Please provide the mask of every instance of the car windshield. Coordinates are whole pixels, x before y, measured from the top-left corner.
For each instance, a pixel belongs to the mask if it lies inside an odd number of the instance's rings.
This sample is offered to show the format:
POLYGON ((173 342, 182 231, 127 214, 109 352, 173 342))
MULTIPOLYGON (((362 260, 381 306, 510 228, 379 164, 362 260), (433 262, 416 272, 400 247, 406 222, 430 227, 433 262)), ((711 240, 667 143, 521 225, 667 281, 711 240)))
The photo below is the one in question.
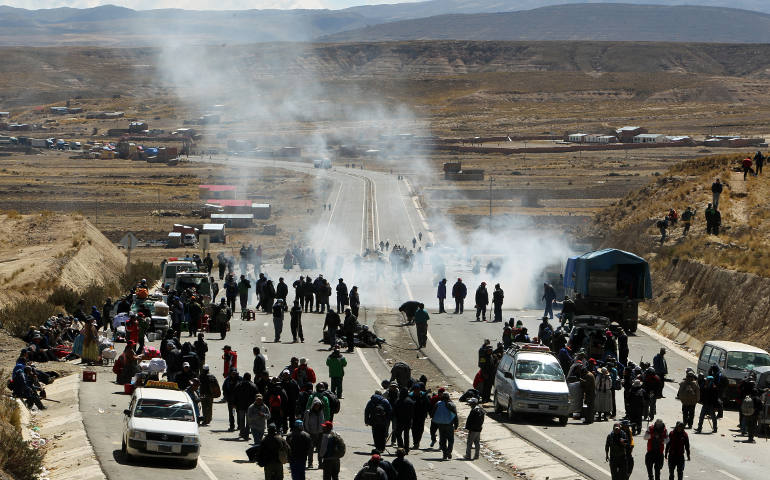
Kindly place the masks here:
POLYGON ((770 366, 770 355, 765 353, 747 352, 729 352, 727 358, 727 368, 731 369, 746 370, 751 370, 757 367, 770 366))
POLYGON ((516 365, 515 376, 517 379, 526 380, 559 381, 564 381, 564 375, 560 366, 557 362, 549 362, 547 363, 536 360, 519 360, 516 365))
POLYGON ((193 406, 187 402, 179 402, 171 400, 145 399, 140 399, 134 411, 134 416, 138 418, 147 418, 182 421, 194 421, 194 415, 193 406))

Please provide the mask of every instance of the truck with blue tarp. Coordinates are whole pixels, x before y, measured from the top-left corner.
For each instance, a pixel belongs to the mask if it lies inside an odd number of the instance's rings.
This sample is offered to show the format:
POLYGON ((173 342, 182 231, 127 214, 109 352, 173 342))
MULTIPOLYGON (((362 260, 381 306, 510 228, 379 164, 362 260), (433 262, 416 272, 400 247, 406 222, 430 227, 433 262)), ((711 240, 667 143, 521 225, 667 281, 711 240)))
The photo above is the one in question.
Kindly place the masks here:
POLYGON ((648 261, 636 255, 619 249, 602 249, 568 259, 563 278, 565 293, 575 301, 576 315, 592 315, 608 317, 612 321, 619 323, 627 331, 636 332, 638 320, 638 304, 652 298, 652 285, 648 261))

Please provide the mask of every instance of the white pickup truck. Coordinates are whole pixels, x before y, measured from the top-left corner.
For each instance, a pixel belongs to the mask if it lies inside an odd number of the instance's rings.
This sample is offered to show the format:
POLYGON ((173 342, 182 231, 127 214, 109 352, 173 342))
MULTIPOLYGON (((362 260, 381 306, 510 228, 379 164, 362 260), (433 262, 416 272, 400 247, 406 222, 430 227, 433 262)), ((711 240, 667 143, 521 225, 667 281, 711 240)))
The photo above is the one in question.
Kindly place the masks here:
POLYGON ((124 422, 122 444, 122 454, 127 461, 135 457, 166 458, 183 460, 195 468, 200 452, 200 441, 196 410, 189 395, 183 391, 163 388, 139 387, 134 390, 129 407, 124 412, 124 422))

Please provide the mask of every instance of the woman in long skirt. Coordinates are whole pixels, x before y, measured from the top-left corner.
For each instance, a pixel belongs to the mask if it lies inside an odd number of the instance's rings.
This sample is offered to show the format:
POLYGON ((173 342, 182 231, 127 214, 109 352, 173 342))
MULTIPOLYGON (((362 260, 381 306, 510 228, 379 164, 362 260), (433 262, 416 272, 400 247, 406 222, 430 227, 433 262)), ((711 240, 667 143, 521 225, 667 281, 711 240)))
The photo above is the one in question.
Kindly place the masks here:
POLYGON ((93 318, 89 318, 86 322, 86 325, 81 332, 83 335, 83 349, 81 358, 83 363, 87 363, 89 365, 93 365, 99 361, 100 354, 98 348, 98 336, 93 318))

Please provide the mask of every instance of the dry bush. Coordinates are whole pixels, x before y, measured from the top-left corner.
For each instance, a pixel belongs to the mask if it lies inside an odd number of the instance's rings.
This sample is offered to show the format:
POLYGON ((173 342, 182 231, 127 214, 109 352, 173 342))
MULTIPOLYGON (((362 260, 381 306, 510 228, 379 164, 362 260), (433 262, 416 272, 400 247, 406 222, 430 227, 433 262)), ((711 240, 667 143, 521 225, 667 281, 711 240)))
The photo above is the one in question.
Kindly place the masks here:
POLYGON ((4 422, 0 421, 0 470, 7 472, 14 480, 36 480, 41 469, 44 455, 43 451, 33 448, 25 441, 16 429, 4 422))
POLYGON ((146 279, 149 286, 152 285, 160 278, 161 273, 159 265, 146 261, 138 261, 136 262, 132 262, 130 266, 127 270, 130 270, 130 273, 123 273, 120 277, 119 281, 120 285, 121 293, 125 292, 131 289, 142 279, 146 279))
POLYGON ((41 324, 56 312, 56 306, 47 301, 36 298, 26 298, 0 309, 0 325, 11 334, 19 337, 27 333, 30 326, 41 324))

